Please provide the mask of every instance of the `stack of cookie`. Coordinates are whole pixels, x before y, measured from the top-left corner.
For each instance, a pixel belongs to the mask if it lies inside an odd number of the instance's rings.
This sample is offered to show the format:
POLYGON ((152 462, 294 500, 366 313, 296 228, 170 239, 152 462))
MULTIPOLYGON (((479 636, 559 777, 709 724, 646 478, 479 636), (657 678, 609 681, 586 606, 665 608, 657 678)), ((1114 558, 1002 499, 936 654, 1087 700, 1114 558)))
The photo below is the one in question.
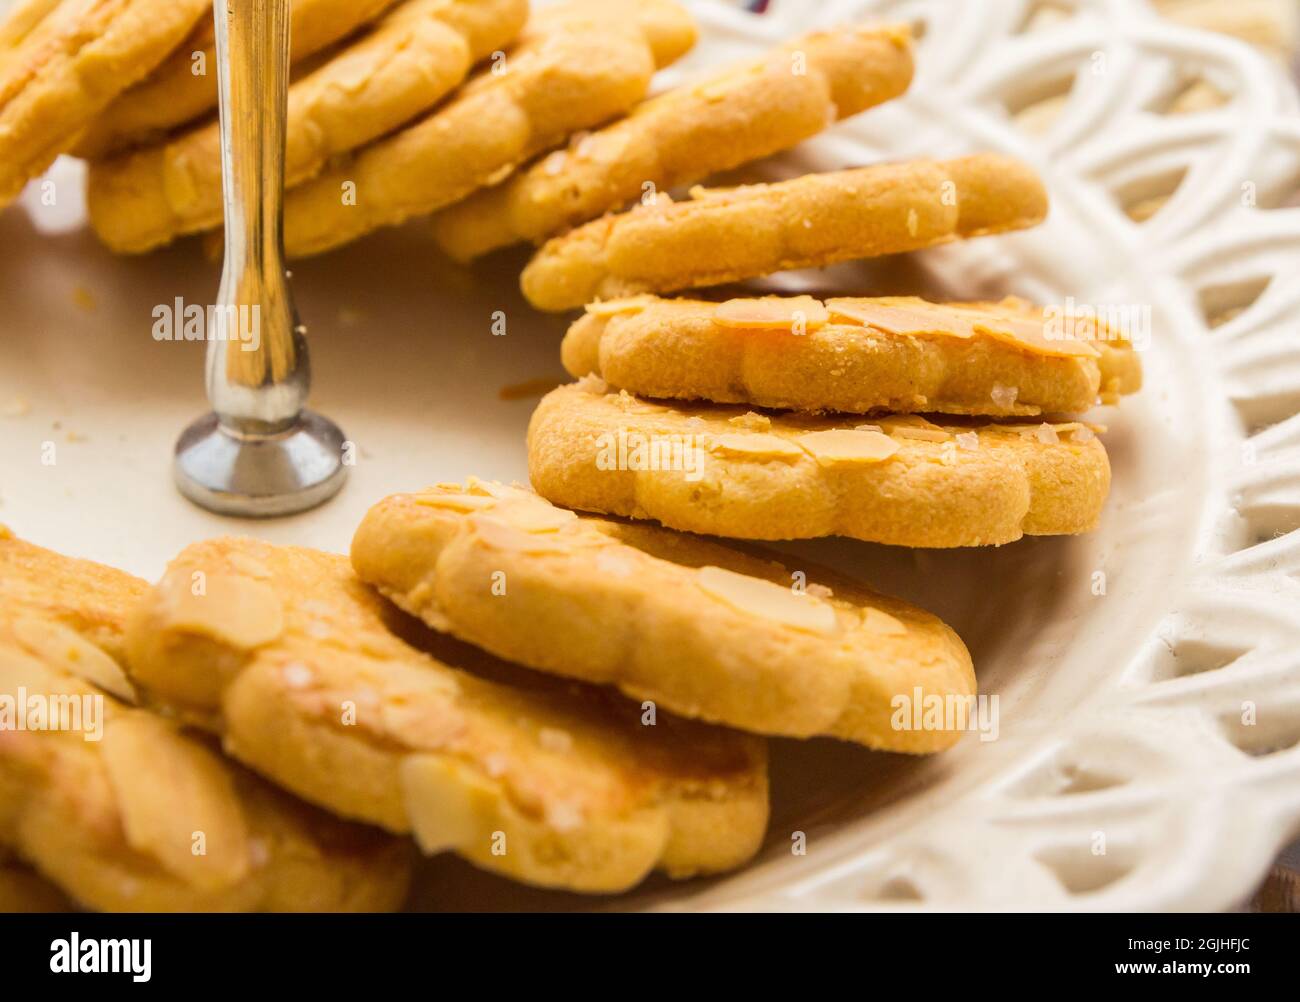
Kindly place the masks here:
POLYGON ((530 477, 540 494, 566 507, 657 521, 680 530, 767 541, 836 535, 918 548, 1007 544, 1023 535, 1077 534, 1095 526, 1109 488, 1110 470, 1096 427, 1069 416, 1139 389, 1142 369, 1127 339, 1094 320, 1081 321, 1057 338, 1042 311, 1018 300, 940 305, 911 297, 815 299, 806 295, 717 302, 644 296, 592 304, 565 336, 562 361, 579 382, 553 390, 537 408, 529 428, 530 477), (663 463, 669 443, 691 461, 663 463))

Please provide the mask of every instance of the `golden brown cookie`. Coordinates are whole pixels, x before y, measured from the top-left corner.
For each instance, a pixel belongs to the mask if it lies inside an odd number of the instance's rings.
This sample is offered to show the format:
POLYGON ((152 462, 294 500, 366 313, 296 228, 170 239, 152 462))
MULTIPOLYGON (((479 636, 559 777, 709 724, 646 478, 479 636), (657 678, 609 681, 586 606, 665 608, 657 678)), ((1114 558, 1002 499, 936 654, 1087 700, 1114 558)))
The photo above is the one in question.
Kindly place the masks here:
POLYGON ((563 141, 571 132, 592 127, 625 112, 644 97, 655 69, 677 58, 695 42, 695 26, 684 10, 671 0, 570 0, 535 12, 516 46, 471 80, 449 101, 416 123, 362 149, 285 197, 285 244, 289 256, 314 254, 351 241, 367 233, 449 205, 480 187, 497 182, 530 157, 563 141))
POLYGON ((153 69, 210 8, 207 0, 67 0, 56 4, 41 0, 26 0, 17 4, 0 27, 0 207, 17 196, 27 181, 45 171, 60 153, 67 151, 85 127, 119 94, 153 69))
POLYGON ((678 187, 791 147, 835 122, 900 95, 910 83, 913 68, 910 37, 906 26, 875 27, 857 26, 811 33, 700 82, 682 87, 642 103, 626 118, 592 134, 576 136, 569 149, 554 152, 504 182, 444 211, 434 221, 434 233, 445 252, 463 262, 501 246, 524 241, 537 241, 654 193, 678 187))
POLYGON ((573 514, 522 488, 473 481, 390 497, 370 510, 353 540, 352 562, 359 575, 427 624, 536 669, 620 688, 625 694, 680 714, 767 734, 800 737, 829 735, 896 752, 934 752, 955 743, 961 731, 898 729, 894 723, 899 700, 972 698, 976 687, 969 655, 957 636, 937 618, 903 602, 879 595, 819 568, 792 572, 779 563, 685 534, 573 514))
MULTIPOLYGON (((150 75, 115 99, 82 135, 73 152, 86 159, 102 158, 133 146, 159 142, 168 132, 213 112, 218 104, 215 26, 210 3, 204 4, 204 16, 189 34, 150 75)), ((290 23, 290 59, 294 65, 334 44, 380 15, 395 0, 291 0, 290 23)), ((445 0, 452 9, 464 0, 445 0)))
POLYGON ((1076 423, 979 424, 955 420, 939 425, 913 414, 865 420, 855 416, 764 415, 724 405, 665 406, 609 390, 600 379, 591 377, 555 390, 542 400, 529 423, 529 474, 536 491, 553 503, 575 509, 654 520, 675 529, 748 539, 795 539, 839 535, 875 542, 918 547, 947 547, 1001 544, 1029 535, 1073 534, 1094 529, 1109 488, 1110 472, 1106 453, 1089 427, 1076 423))
POLYGON ((604 690, 559 683, 463 649, 441 652, 461 664, 473 661, 479 675, 455 668, 408 645, 394 630, 410 630, 413 624, 358 579, 343 556, 240 539, 221 539, 189 547, 174 561, 130 628, 132 679, 184 716, 216 728, 230 753, 287 788, 344 816, 365 820, 397 832, 412 832, 427 853, 451 849, 482 867, 534 884, 588 892, 613 892, 632 886, 656 866, 678 877, 733 868, 750 858, 760 843, 767 817, 766 748, 760 739, 658 715, 654 726, 645 726, 643 707, 604 690))
MULTIPOLYGON (((411 0, 392 9, 374 27, 289 88, 284 181, 288 188, 314 177, 333 158, 384 135, 431 107, 463 80, 473 64, 509 42, 520 30, 527 15, 526 0, 411 0)), ((159 145, 91 163, 88 176, 88 205, 91 222, 99 237, 116 252, 139 253, 169 242, 177 236, 220 226, 222 219, 222 180, 219 124, 215 120, 159 145)))
POLYGON ((914 297, 816 299, 807 295, 733 300, 719 303, 645 296, 594 304, 569 328, 562 345, 563 364, 575 378, 594 373, 613 385, 644 397, 701 400, 817 412, 924 412, 998 416, 1061 414, 1088 410, 1101 395, 1109 401, 1140 388, 1141 364, 1129 342, 1103 324, 1064 322, 1023 301, 934 304, 914 297))
POLYGON ((380 910, 396 908, 404 898, 409 869, 409 846, 375 831, 345 824, 266 785, 166 719, 130 705, 135 695, 119 664, 128 608, 148 591, 145 583, 106 567, 60 556, 20 541, 0 529, 0 769, 0 842, 85 907, 107 910, 380 910))
POLYGON ((552 239, 542 246, 522 273, 521 284, 527 299, 540 310, 563 311, 597 300, 726 283, 787 270, 918 249, 954 240, 1028 227, 1043 221, 1048 199, 1039 179, 1026 164, 1005 156, 985 154, 945 162, 919 161, 871 166, 730 189, 694 189, 692 200, 674 203, 661 193, 653 203, 599 219, 552 239))

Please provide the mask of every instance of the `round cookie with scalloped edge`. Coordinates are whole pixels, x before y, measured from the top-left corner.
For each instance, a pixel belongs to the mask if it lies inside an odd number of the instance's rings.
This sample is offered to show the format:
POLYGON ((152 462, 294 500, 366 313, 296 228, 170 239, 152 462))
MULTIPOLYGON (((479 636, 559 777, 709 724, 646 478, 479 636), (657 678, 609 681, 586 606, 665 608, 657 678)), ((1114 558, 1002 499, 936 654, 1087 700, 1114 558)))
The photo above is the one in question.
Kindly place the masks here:
POLYGON ((1110 464, 1093 427, 1079 422, 984 423, 956 418, 937 424, 915 414, 875 418, 756 413, 742 406, 661 404, 611 390, 595 376, 548 393, 536 409, 527 434, 531 483, 543 497, 569 508, 657 521, 675 529, 746 539, 771 540, 845 536, 878 543, 935 548, 1003 544, 1027 535, 1076 534, 1094 529, 1109 490, 1110 464))
POLYGON ((533 668, 607 685, 677 713, 771 735, 838 737, 876 748, 915 753, 940 751, 960 738, 960 728, 900 726, 897 708, 918 698, 960 703, 976 693, 970 656, 956 634, 933 615, 816 567, 795 568, 714 542, 652 526, 575 515, 522 488, 473 481, 388 497, 369 511, 353 540, 352 561, 360 576, 427 624, 533 668))
POLYGON ((497 186, 482 191, 438 214, 433 229, 440 246, 452 257, 464 262, 499 247, 522 241, 538 241, 644 197, 648 191, 667 191, 791 147, 837 121, 897 96, 908 87, 914 68, 907 26, 860 25, 817 31, 790 40, 758 57, 644 101, 623 118, 595 132, 577 134, 567 149, 553 151, 497 186))
POLYGON ((575 378, 594 373, 616 386, 645 397, 704 400, 816 412, 928 412, 998 416, 1026 416, 1084 411, 1101 399, 1109 403, 1141 387, 1141 364, 1128 340, 1103 324, 1053 316, 1021 300, 937 304, 913 297, 816 299, 808 295, 738 299, 722 303, 644 296, 593 304, 569 329, 561 346, 564 365, 575 378))
POLYGON ((808 174, 785 181, 728 188, 692 188, 690 200, 676 202, 661 193, 652 202, 594 220, 545 242, 521 274, 521 289, 531 304, 544 311, 565 311, 598 300, 723 284, 789 270, 920 249, 957 240, 1034 226, 1045 218, 1049 203, 1042 182, 1027 164, 1005 155, 979 154, 948 161, 919 160, 808 174))

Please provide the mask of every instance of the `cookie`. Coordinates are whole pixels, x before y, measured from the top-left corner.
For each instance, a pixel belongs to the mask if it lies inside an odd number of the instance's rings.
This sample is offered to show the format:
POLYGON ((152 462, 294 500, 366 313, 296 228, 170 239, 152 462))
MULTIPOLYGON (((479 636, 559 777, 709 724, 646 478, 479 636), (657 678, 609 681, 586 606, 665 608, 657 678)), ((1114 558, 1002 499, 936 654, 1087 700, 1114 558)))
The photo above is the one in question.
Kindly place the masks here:
POLYGON ((504 182, 444 211, 433 222, 438 244, 452 257, 463 262, 507 244, 538 241, 655 192, 677 187, 791 147, 836 121, 898 96, 910 84, 913 68, 910 36, 905 25, 879 28, 853 27, 811 33, 699 83, 679 88, 643 103, 626 118, 589 135, 575 137, 568 150, 556 151, 504 182))
MULTIPOLYGON (((74 148, 74 154, 87 159, 103 158, 134 146, 156 143, 170 131, 215 111, 218 106, 216 36, 210 2, 206 4, 203 19, 151 74, 116 98, 84 133, 74 148)), ((290 0, 290 59, 294 65, 338 42, 383 13, 395 0, 290 0)), ((457 6, 463 0, 447 0, 449 8, 457 6)))
POLYGON ((865 422, 861 417, 752 413, 741 406, 709 405, 668 407, 610 390, 598 378, 558 388, 544 398, 531 419, 528 436, 530 479, 540 495, 563 507, 657 521, 674 529, 747 539, 796 539, 840 535, 874 542, 917 547, 948 547, 1002 544, 1029 535, 1074 534, 1094 529, 1109 488, 1110 474, 1106 453, 1090 427, 1077 423, 985 424, 954 419, 937 425, 917 415, 890 416, 865 422))
POLYGON ((43 173, 60 153, 67 151, 82 131, 120 92, 145 76, 180 42, 209 7, 208 0, 67 0, 56 5, 45 0, 25 0, 13 8, 0 28, 0 177, 0 207, 17 196, 27 181, 43 173))
POLYGON ((900 730, 892 725, 899 699, 973 697, 975 683, 969 655, 955 633, 932 615, 815 568, 795 574, 780 564, 702 539, 653 527, 574 515, 521 488, 474 481, 389 497, 370 510, 352 542, 352 562, 359 576, 430 626, 536 669, 607 685, 676 713, 766 734, 799 737, 829 735, 892 751, 933 752, 955 743, 959 730, 900 730))
POLYGON ((414 124, 360 150, 310 182, 287 193, 285 204, 285 246, 290 257, 314 254, 347 243, 371 231, 435 211, 507 176, 514 168, 537 153, 561 143, 571 132, 595 126, 626 112, 644 97, 655 69, 679 57, 695 41, 695 25, 683 9, 669 0, 573 0, 541 9, 530 20, 516 46, 465 85, 451 100, 414 124))
POLYGON ((304 910, 387 910, 403 902, 409 874, 409 846, 375 831, 345 824, 274 789, 163 718, 133 706, 134 692, 119 663, 129 607, 147 593, 147 584, 109 568, 60 556, 17 540, 0 533, 0 713, 8 716, 0 733, 0 842, 82 906, 111 911, 304 910), (62 728, 49 726, 57 714, 62 728))
POLYGON ((675 203, 661 193, 652 203, 590 222, 543 244, 524 270, 520 283, 528 300, 539 309, 559 312, 597 300, 726 283, 782 271, 918 249, 955 240, 1032 226, 1045 218, 1048 197, 1031 168, 1009 157, 986 154, 946 162, 918 161, 865 167, 729 189, 694 189, 691 200, 675 203))
POLYGON ((561 683, 466 650, 440 650, 442 657, 474 666, 477 674, 451 667, 400 639, 413 624, 358 579, 343 556, 240 539, 221 539, 189 547, 175 560, 131 627, 132 679, 185 717, 216 728, 231 754, 290 790, 343 816, 413 835, 427 854, 452 849, 480 866, 528 883, 585 892, 613 892, 632 886, 656 866, 677 877, 732 868, 751 858, 760 843, 767 817, 766 751, 762 740, 657 714, 655 726, 646 726, 643 707, 604 690, 561 683))
MULTIPOLYGON (((411 0, 394 8, 364 35, 289 88, 286 130, 285 185, 290 188, 320 173, 331 159, 384 135, 433 106, 463 80, 473 64, 510 41, 522 27, 528 9, 525 0, 411 0), (447 22, 452 11, 463 24, 447 22)), ((100 239, 116 252, 138 253, 165 244, 177 236, 220 226, 223 215, 220 128, 214 120, 163 144, 91 163, 88 175, 88 206, 91 223, 100 239)))
POLYGON ((816 412, 930 412, 1004 417, 1070 413, 1090 409, 1101 394, 1110 402, 1141 387, 1141 363, 1129 342, 1103 324, 1060 322, 1024 301, 935 304, 913 297, 816 299, 808 296, 735 299, 722 303, 645 296, 594 304, 568 329, 561 348, 564 365, 575 378, 594 373, 616 386, 645 397, 704 400, 816 412))

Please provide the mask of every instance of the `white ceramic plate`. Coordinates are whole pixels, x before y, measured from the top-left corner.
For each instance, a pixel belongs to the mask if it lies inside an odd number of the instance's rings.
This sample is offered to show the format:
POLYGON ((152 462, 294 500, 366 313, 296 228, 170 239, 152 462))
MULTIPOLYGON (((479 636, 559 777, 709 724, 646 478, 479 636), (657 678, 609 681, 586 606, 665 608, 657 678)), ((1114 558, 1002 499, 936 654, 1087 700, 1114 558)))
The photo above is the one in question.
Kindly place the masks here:
MULTIPOLYGON (((1300 114, 1282 76, 1240 43, 1166 26, 1130 0, 954 2, 777 3, 761 19, 720 4, 699 4, 702 44, 664 83, 821 25, 884 14, 923 25, 919 78, 907 98, 853 120, 755 172, 768 178, 889 158, 993 149, 1019 154, 1040 167, 1054 198, 1050 222, 1034 231, 889 261, 776 278, 768 286, 981 296, 1013 291, 1046 302, 1150 307, 1147 388, 1117 411, 1101 411, 1115 482, 1101 529, 1082 539, 1032 539, 991 551, 921 552, 834 540, 785 548, 836 565, 943 615, 972 648, 983 692, 1000 697, 999 740, 966 739, 950 753, 923 761, 824 742, 773 742, 774 813, 768 843, 757 864, 730 878, 676 885, 657 879, 612 905, 681 908, 1226 908, 1244 900, 1285 841, 1300 832, 1300 513, 1300 209, 1283 205, 1300 177, 1300 114), (1165 112, 1197 76, 1211 80, 1229 104, 1200 114, 1165 112), (1140 225, 1124 209, 1172 191, 1164 207, 1140 225), (807 855, 791 854, 793 832, 806 833, 807 855)), ((53 174, 56 205, 43 205, 35 187, 0 225, 0 520, 33 541, 156 577, 173 553, 199 537, 235 531, 343 551, 362 512, 384 493, 466 476, 525 478, 524 429, 534 400, 501 400, 501 387, 562 375, 556 347, 566 322, 530 311, 517 293, 518 252, 465 271, 441 261, 417 225, 297 266, 298 303, 312 330, 317 406, 342 423, 362 457, 343 495, 318 512, 270 524, 221 521, 182 502, 169 482, 171 443, 202 406, 201 347, 151 340, 154 305, 211 300, 218 273, 193 244, 137 260, 110 257, 82 227, 77 165, 62 162, 53 174), (491 335, 494 310, 506 311, 508 335, 491 335)), ((515 887, 446 857, 424 867, 419 901, 430 908, 611 906, 515 887)))

